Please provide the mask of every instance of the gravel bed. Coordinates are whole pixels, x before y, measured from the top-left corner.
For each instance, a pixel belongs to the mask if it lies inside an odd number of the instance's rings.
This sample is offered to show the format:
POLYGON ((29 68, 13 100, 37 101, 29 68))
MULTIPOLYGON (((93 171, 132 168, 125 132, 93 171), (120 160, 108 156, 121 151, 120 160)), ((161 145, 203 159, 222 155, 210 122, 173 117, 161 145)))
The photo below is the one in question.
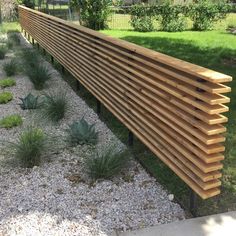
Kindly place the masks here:
MULTIPOLYGON (((0 236, 16 235, 33 236, 41 236, 92 235, 96 236, 109 235, 114 231, 126 231, 181 220, 185 217, 184 212, 178 204, 170 200, 170 194, 133 159, 130 164, 120 175, 111 180, 101 181, 91 183, 86 175, 82 161, 95 150, 113 143, 119 148, 125 148, 125 145, 121 143, 102 121, 100 121, 96 113, 79 97, 73 91, 66 82, 61 79, 60 74, 51 67, 54 73, 53 78, 46 90, 66 89, 70 102, 70 111, 65 118, 57 125, 53 126, 43 121, 43 127, 47 132, 65 138, 65 129, 74 121, 83 117, 90 123, 96 123, 96 129, 99 133, 99 142, 96 147, 80 146, 73 148, 65 148, 51 155, 48 161, 39 166, 32 169, 25 169, 7 164, 1 160, 6 157, 0 153, 0 236)), ((23 75, 14 76, 18 85, 4 90, 14 93, 14 99, 6 105, 0 105, 0 118, 10 114, 20 114, 24 120, 23 126, 7 130, 0 128, 1 139, 10 141, 15 140, 24 127, 33 123, 37 113, 21 110, 19 104, 19 98, 25 96, 30 92, 35 95, 40 93, 34 90, 30 81, 23 75)), ((10 52, 4 61, 0 61, 0 79, 5 78, 2 68, 3 62, 14 56, 10 52)))

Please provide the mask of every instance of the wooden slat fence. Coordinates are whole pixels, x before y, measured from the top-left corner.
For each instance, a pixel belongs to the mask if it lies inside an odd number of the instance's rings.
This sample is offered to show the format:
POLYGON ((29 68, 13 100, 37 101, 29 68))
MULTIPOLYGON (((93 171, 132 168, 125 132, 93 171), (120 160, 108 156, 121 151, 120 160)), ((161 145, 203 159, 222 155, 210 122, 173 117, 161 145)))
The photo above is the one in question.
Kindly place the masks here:
POLYGON ((227 118, 220 113, 228 112, 228 107, 223 105, 231 100, 222 94, 230 92, 230 88, 221 83, 232 81, 231 77, 145 48, 134 44, 107 36, 100 33, 30 9, 20 6, 19 10, 20 24, 24 30, 54 57, 121 121, 129 129, 154 153, 203 199, 212 197, 220 193, 222 161, 224 157, 223 153, 225 149, 224 145, 226 128, 222 124, 227 122, 227 118))

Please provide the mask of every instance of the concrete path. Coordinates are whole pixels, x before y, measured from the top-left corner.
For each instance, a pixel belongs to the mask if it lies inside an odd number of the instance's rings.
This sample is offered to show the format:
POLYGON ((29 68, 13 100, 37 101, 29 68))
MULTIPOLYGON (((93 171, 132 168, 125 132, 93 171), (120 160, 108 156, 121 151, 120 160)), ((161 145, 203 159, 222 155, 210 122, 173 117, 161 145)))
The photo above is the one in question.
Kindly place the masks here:
POLYGON ((204 217, 196 218, 168 224, 164 225, 156 226, 131 232, 119 233, 113 234, 119 236, 236 236, 236 211, 230 212, 221 214, 204 217))

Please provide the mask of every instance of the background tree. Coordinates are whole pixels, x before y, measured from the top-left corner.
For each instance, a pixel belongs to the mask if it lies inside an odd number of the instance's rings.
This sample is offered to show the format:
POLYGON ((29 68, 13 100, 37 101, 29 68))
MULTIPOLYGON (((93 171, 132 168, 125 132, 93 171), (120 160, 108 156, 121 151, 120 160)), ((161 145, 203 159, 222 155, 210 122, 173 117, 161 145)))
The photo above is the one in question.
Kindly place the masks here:
POLYGON ((111 6, 112 8, 113 2, 112 0, 72 0, 70 3, 71 7, 76 9, 79 13, 80 21, 81 25, 83 25, 92 29, 97 30, 101 30, 106 28, 107 26, 107 20, 112 11, 111 6))
POLYGON ((14 0, 0 0, 1 2, 1 16, 2 20, 9 21, 14 21, 17 17, 17 2, 14 0))

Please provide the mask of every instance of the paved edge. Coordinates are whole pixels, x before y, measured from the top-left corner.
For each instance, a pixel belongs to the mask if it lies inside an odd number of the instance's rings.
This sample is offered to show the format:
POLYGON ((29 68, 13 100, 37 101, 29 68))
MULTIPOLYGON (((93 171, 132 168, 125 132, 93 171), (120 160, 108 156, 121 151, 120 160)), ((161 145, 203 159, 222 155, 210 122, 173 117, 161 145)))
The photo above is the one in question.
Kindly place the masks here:
POLYGON ((129 232, 118 233, 114 232, 112 236, 191 236, 236 236, 236 227, 235 229, 236 222, 236 211, 225 213, 203 217, 202 217, 175 222, 168 224, 160 225, 129 232))

